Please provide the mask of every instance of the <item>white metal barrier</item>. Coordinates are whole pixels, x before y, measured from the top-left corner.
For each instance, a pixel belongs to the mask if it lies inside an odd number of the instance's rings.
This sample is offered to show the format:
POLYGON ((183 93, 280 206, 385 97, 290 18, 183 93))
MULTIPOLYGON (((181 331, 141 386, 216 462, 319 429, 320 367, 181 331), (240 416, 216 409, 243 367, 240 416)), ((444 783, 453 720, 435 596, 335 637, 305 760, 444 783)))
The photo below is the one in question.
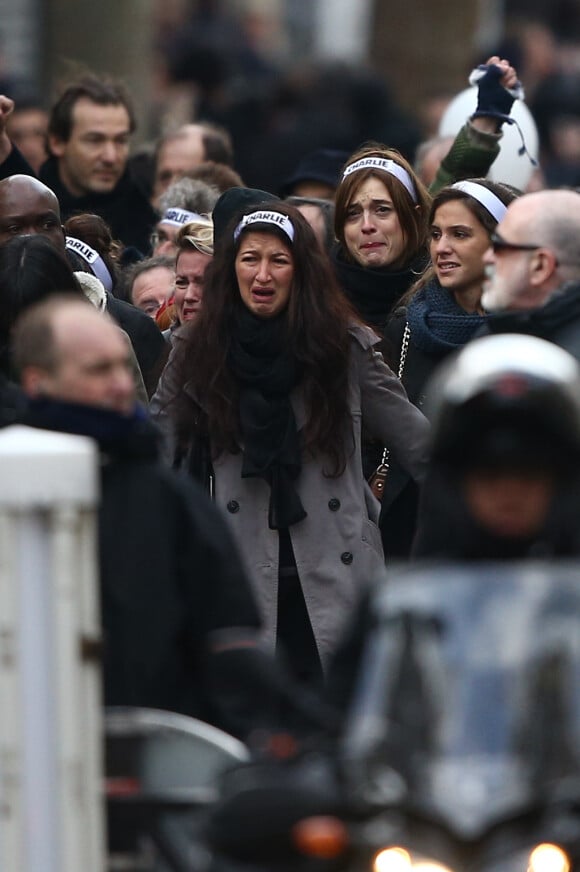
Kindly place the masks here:
POLYGON ((102 788, 102 707, 98 658, 100 638, 97 577, 96 508, 98 496, 98 466, 96 449, 90 439, 14 426, 0 431, 0 870, 7 872, 103 872, 106 866, 102 788))

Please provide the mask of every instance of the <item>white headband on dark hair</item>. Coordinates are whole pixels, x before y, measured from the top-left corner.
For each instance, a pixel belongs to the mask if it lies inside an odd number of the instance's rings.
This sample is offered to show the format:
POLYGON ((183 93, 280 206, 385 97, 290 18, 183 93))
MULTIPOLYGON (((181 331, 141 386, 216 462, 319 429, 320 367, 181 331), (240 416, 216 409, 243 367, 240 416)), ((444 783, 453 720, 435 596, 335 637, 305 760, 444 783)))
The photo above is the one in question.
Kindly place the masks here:
POLYGON ((502 220, 507 210, 507 206, 490 190, 486 187, 478 183, 469 181, 460 181, 451 186, 453 189, 461 191, 472 197, 482 205, 498 223, 502 220))
POLYGON ((276 225, 284 232, 291 242, 294 240, 294 227, 288 216, 274 211, 261 210, 244 216, 234 231, 234 240, 237 240, 242 230, 247 226, 256 223, 264 223, 276 225))
POLYGON ((415 203, 417 202, 417 197, 414 184, 410 175, 404 168, 392 160, 372 156, 367 158, 363 158, 348 166, 344 170, 342 178, 343 180, 353 172, 368 169, 376 168, 388 173, 398 179, 404 186, 415 203))
POLYGON ((112 277, 101 255, 94 249, 86 243, 78 238, 66 236, 66 248, 74 252, 78 255, 90 266, 93 273, 102 283, 107 291, 111 292, 113 288, 113 282, 112 277))
POLYGON ((199 222, 208 223, 209 219, 201 214, 175 207, 170 207, 165 212, 160 222, 166 223, 180 227, 192 222, 199 222))

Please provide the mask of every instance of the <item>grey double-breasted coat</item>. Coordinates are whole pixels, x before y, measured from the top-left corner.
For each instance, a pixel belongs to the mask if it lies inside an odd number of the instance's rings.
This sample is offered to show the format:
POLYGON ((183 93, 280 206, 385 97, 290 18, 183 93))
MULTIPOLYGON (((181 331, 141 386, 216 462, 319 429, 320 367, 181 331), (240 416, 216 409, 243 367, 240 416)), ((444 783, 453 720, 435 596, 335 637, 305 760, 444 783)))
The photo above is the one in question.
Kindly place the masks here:
MULTIPOLYGON (((429 425, 421 412, 408 401, 403 387, 375 347, 380 340, 369 328, 353 324, 349 384, 349 402, 353 438, 344 472, 338 478, 325 475, 325 457, 304 455, 297 488, 308 516, 289 530, 298 571, 315 637, 323 664, 334 649, 364 586, 385 569, 378 523, 379 507, 363 476, 361 457, 361 425, 385 444, 414 478, 421 479, 425 462, 429 425)), ((264 619, 266 640, 273 645, 276 634, 279 533, 268 528, 269 485, 259 478, 241 478, 242 453, 223 454, 213 462, 215 477, 215 500, 226 514, 242 554, 264 619)), ((151 406, 152 414, 169 437, 171 427, 168 400, 176 391, 174 368, 171 357, 151 406)), ((304 422, 305 412, 299 386, 291 397, 299 429, 304 422)))

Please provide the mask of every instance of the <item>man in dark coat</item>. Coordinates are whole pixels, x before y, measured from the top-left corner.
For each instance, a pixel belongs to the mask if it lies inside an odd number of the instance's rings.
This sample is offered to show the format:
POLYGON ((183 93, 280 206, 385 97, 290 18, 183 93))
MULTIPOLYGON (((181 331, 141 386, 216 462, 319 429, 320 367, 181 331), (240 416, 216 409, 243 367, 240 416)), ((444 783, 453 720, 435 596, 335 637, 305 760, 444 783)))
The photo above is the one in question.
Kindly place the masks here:
POLYGON ((489 333, 524 333, 548 340, 580 358, 580 194, 570 190, 546 190, 526 195, 512 202, 492 239, 492 246, 485 254, 488 276, 482 299, 483 307, 492 313, 486 326, 489 333))
MULTIPOLYGON (((89 212, 98 214, 107 222, 114 237, 146 254, 150 248, 150 236, 157 216, 146 195, 131 177, 127 167, 130 137, 135 128, 135 119, 130 98, 121 85, 111 80, 88 75, 69 85, 51 109, 48 132, 50 158, 41 166, 40 179, 52 189, 58 198, 64 221, 74 213, 89 212)), ((15 105, 7 97, 0 98, 0 178, 19 173, 33 174, 32 170, 16 148, 12 147, 5 130, 5 121, 15 105)))
POLYGON ((99 547, 102 619, 104 635, 104 695, 106 704, 156 707, 198 717, 243 736, 258 722, 262 727, 270 718, 270 701, 253 672, 258 654, 257 639, 260 626, 257 610, 238 556, 224 521, 204 493, 157 462, 155 436, 149 423, 137 412, 126 344, 117 326, 87 303, 59 297, 30 308, 17 325, 14 338, 14 358, 29 405, 21 420, 29 426, 88 436, 97 441, 101 462, 101 500, 99 514, 99 547))

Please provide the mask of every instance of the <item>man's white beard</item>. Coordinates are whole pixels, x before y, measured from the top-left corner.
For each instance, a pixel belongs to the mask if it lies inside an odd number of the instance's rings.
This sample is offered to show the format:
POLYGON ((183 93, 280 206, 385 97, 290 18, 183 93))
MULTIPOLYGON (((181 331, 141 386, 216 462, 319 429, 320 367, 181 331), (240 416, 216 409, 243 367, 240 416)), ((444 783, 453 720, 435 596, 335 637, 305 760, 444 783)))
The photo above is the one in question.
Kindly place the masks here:
POLYGON ((485 312, 496 312, 503 311, 506 307, 506 302, 500 290, 496 285, 495 276, 495 270, 492 264, 486 264, 484 268, 485 278, 481 300, 481 305, 485 312))

